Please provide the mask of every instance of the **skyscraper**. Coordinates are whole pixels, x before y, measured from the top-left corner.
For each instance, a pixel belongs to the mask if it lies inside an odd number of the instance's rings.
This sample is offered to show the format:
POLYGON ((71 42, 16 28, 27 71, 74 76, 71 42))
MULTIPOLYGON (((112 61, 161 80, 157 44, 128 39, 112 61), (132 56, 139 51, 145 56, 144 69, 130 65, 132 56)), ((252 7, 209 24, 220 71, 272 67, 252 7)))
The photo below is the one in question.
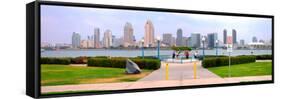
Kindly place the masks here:
POLYGON ((133 32, 133 28, 131 23, 127 22, 124 27, 124 42, 123 43, 125 44, 122 44, 126 47, 127 47, 134 44, 134 37, 133 32))
POLYGON ((112 34, 110 30, 106 30, 104 33, 103 42, 103 47, 108 48, 112 46, 112 34))
POLYGON ((257 36, 256 38, 255 35, 252 39, 252 42, 255 42, 253 43, 258 42, 257 36))
POLYGON ((237 33, 235 29, 232 29, 232 38, 233 42, 231 43, 236 44, 237 44, 237 33))
POLYGON ((244 46, 245 44, 245 40, 241 39, 240 41, 240 45, 244 46))
POLYGON ((200 40, 201 37, 199 33, 194 33, 192 34, 191 35, 191 40, 192 44, 191 42, 191 47, 198 48, 199 48, 201 43, 201 38, 200 40))
POLYGON ((172 34, 168 33, 164 33, 163 36, 163 43, 169 46, 172 46, 172 34))
POLYGON ((227 30, 225 28, 223 31, 223 44, 227 44, 227 30))
POLYGON ((211 33, 207 34, 207 36, 208 40, 207 38, 207 44, 209 48, 213 48, 216 47, 215 44, 217 42, 215 42, 218 38, 217 37, 217 33, 211 33))
POLYGON ((94 39, 93 34, 92 36, 88 36, 87 44, 87 48, 94 48, 94 39))
POLYGON ((188 47, 192 47, 192 42, 191 37, 188 37, 187 41, 187 45, 188 47))
POLYGON ((72 37, 72 47, 75 48, 79 48, 80 46, 81 38, 80 34, 73 32, 72 37))
POLYGON ((94 31, 94 47, 96 48, 100 48, 100 29, 99 28, 95 28, 94 31))
POLYGON ((182 46, 182 41, 183 43, 182 37, 183 39, 182 29, 178 29, 177 32, 176 42, 176 46, 182 46))
POLYGON ((180 46, 188 46, 188 37, 183 37, 182 40, 182 45, 180 46))
POLYGON ((154 38, 155 40, 154 35, 154 27, 151 20, 147 20, 147 22, 145 24, 145 33, 144 42, 144 46, 150 47, 154 46, 154 38))

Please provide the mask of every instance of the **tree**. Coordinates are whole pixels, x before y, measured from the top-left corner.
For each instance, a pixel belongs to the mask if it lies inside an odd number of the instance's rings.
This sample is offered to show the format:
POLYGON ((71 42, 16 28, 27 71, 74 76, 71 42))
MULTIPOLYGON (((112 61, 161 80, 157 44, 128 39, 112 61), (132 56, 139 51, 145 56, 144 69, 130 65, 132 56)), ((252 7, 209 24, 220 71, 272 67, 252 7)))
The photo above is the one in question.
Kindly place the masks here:
POLYGON ((186 51, 186 50, 190 51, 193 50, 189 47, 180 46, 182 47, 180 47, 172 46, 171 49, 177 51, 186 51))

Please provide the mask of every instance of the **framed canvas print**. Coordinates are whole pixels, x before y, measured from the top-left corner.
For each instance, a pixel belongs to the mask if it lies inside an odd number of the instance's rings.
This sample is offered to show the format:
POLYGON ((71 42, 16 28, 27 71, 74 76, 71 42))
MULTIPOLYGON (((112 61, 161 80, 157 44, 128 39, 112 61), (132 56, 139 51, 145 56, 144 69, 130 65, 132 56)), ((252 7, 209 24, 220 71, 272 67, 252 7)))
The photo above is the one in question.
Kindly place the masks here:
POLYGON ((26 19, 27 45, 27 70, 26 91, 27 95, 38 98, 65 96, 102 94, 147 91, 194 88, 226 86, 270 83, 274 83, 274 16, 270 15, 248 14, 219 12, 197 11, 173 9, 123 6, 92 4, 45 1, 34 1, 26 5, 27 15, 26 19))

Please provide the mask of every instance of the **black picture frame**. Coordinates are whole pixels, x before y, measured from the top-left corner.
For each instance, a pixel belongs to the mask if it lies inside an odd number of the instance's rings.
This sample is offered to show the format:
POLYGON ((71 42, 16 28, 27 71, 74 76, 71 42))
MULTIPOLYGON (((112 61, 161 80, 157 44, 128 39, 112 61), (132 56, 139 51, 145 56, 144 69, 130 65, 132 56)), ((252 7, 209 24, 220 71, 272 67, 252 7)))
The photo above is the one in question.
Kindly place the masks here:
POLYGON ((214 87, 231 86, 244 85, 263 84, 274 83, 274 16, 272 15, 251 14, 237 13, 220 12, 202 11, 186 10, 172 9, 158 8, 138 7, 128 6, 106 5, 97 4, 79 3, 65 2, 45 1, 36 1, 26 4, 26 45, 27 43, 26 50, 26 95, 36 98, 62 97, 70 96, 89 95, 107 94, 136 92, 151 91, 170 90, 179 89, 203 88, 208 87, 214 87), (96 8, 105 8, 114 9, 135 10, 146 11, 169 12, 186 13, 199 14, 216 15, 229 16, 236 16, 249 17, 264 18, 268 18, 272 19, 272 80, 270 81, 246 82, 244 83, 229 83, 223 84, 201 85, 189 86, 171 87, 157 88, 135 89, 126 90, 108 91, 97 92, 93 93, 89 92, 74 93, 58 95, 41 95, 40 73, 40 5, 46 5, 69 6, 81 7, 96 8))

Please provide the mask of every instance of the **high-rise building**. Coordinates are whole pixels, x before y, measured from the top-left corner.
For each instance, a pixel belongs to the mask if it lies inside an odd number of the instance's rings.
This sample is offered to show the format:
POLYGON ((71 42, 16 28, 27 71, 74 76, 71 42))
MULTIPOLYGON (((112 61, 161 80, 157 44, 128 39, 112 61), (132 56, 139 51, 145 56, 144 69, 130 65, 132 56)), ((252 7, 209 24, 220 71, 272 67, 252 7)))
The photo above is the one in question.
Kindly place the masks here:
POLYGON ((80 46, 81 37, 80 34, 73 32, 72 37, 72 48, 79 48, 80 46))
POLYGON ((163 36, 163 43, 169 46, 172 46, 172 34, 168 33, 164 33, 163 36))
POLYGON ((81 48, 88 48, 88 40, 81 40, 80 45, 81 48))
POLYGON ((255 42, 253 43, 258 42, 257 36, 256 38, 255 35, 252 39, 252 42, 255 42))
POLYGON ((201 43, 201 35, 198 33, 194 33, 192 34, 191 35, 191 40, 192 44, 191 42, 191 47, 198 48, 200 47, 201 43))
POLYGON ((131 23, 127 22, 124 27, 124 41, 123 39, 124 43, 123 41, 124 44, 122 44, 126 47, 127 47, 134 44, 134 38, 133 31, 134 31, 131 23))
POLYGON ((144 42, 144 46, 151 47, 155 45, 154 42, 155 44, 154 38, 155 40, 154 35, 154 27, 151 20, 147 20, 147 22, 145 24, 145 33, 144 42))
POLYGON ((225 28, 223 31, 223 44, 227 44, 227 30, 225 28))
POLYGON ((209 48, 214 48, 217 46, 215 44, 217 43, 214 41, 218 40, 217 35, 217 33, 211 33, 207 34, 207 36, 208 40, 207 38, 207 44, 209 48))
POLYGON ((94 47, 96 48, 100 48, 100 29, 99 28, 95 28, 94 31, 94 47))
POLYGON ((113 47, 118 47, 123 46, 123 38, 118 38, 114 37, 113 40, 113 47))
POLYGON ((106 30, 104 33, 103 42, 103 47, 108 48, 110 48, 112 45, 112 34, 110 30, 106 30))
POLYGON ((192 46, 192 42, 191 37, 188 37, 187 42, 187 46, 190 47, 192 46))
POLYGON ((188 37, 183 37, 182 40, 182 45, 180 46, 188 46, 188 37))
POLYGON ((176 45, 177 46, 182 46, 183 44, 182 45, 183 40, 183 36, 182 29, 178 29, 177 32, 176 45))
POLYGON ((237 33, 235 29, 232 29, 232 38, 233 42, 231 43, 236 44, 237 44, 237 33))
POLYGON ((92 36, 88 36, 87 44, 87 48, 94 48, 94 39, 93 34, 92 36))
POLYGON ((240 45, 243 46, 245 45, 245 40, 241 39, 240 41, 240 45))

